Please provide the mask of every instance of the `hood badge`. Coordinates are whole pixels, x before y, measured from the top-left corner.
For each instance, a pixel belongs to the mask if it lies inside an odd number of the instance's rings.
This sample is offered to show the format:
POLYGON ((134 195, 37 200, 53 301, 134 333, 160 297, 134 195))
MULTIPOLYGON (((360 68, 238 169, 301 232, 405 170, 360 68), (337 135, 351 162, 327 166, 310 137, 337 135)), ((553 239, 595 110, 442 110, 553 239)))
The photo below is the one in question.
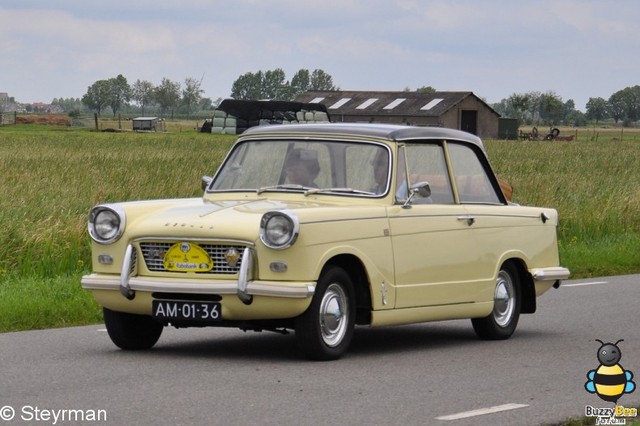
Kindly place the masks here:
POLYGON ((225 258, 227 262, 230 267, 236 267, 237 263, 238 262, 240 258, 240 254, 238 250, 234 248, 230 248, 226 251, 225 256, 225 258))
POLYGON ((193 225, 195 224, 188 225, 185 223, 176 223, 168 222, 163 225, 166 227, 176 227, 180 226, 181 227, 185 227, 189 226, 191 228, 195 228, 197 227, 201 229, 205 229, 206 228, 210 230, 214 229, 214 228, 213 224, 208 226, 204 224, 198 225, 193 225))

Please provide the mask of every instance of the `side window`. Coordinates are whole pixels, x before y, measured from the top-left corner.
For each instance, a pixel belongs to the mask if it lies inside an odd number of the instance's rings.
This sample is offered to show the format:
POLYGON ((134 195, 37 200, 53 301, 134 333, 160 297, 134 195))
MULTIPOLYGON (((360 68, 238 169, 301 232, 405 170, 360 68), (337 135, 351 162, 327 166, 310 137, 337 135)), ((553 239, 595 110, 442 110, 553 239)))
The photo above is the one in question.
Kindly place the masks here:
MULTIPOLYGON (((447 170, 443 149, 441 144, 407 144, 406 148, 410 186, 420 182, 428 182, 431 189, 431 198, 430 202, 436 204, 454 204, 454 199, 452 189, 447 170)), ((415 203, 420 203, 417 198, 415 203)))
POLYGON ((478 203, 501 204, 501 201, 488 177, 485 169, 477 154, 469 147, 460 144, 450 143, 447 145, 449 153, 461 203, 478 203))

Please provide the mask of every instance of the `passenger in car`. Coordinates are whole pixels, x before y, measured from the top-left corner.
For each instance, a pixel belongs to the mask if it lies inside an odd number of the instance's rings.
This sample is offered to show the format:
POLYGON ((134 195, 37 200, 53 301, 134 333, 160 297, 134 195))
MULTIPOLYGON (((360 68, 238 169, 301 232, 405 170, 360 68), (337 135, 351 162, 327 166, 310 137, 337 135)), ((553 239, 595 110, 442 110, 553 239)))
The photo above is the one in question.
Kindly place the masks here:
POLYGON ((313 150, 298 148, 291 151, 286 158, 284 167, 286 175, 286 182, 290 184, 299 185, 307 187, 317 188, 317 185, 314 181, 317 177, 320 171, 320 167, 317 157, 317 152, 313 150))

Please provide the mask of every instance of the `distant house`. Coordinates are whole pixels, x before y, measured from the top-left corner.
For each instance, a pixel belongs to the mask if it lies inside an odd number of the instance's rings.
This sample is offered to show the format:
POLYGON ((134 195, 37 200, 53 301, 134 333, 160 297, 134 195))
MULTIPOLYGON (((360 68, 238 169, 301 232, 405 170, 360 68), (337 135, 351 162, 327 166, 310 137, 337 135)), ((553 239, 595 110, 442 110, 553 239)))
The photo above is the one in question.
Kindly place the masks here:
POLYGON ((447 127, 466 131, 484 138, 497 138, 500 115, 481 99, 471 92, 441 92, 425 93, 404 91, 400 92, 350 91, 309 91, 295 98, 297 102, 320 103, 325 105, 333 122, 368 122, 447 127))

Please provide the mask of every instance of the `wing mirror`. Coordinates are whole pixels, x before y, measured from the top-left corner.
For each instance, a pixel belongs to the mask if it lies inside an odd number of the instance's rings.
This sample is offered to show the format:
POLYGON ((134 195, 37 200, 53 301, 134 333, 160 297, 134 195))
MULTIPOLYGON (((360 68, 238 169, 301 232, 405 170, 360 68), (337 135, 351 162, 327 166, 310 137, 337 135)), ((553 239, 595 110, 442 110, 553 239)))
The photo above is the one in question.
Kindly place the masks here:
POLYGON ((429 183, 425 181, 421 182, 417 182, 411 186, 409 192, 409 196, 405 202, 402 207, 406 209, 411 208, 411 203, 414 197, 417 195, 417 197, 426 199, 431 196, 431 191, 429 183))
POLYGON ((202 176, 201 181, 201 187, 203 191, 207 191, 206 190, 211 183, 213 179, 211 176, 204 175, 206 176, 202 176))

